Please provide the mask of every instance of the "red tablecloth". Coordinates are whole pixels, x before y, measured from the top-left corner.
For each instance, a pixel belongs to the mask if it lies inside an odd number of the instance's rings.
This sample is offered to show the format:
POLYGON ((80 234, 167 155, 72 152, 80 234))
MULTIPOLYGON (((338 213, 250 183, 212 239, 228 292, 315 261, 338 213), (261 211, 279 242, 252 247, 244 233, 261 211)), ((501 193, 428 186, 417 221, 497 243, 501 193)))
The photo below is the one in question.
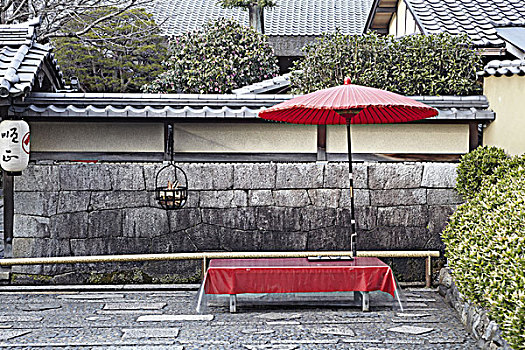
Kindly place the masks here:
POLYGON ((391 268, 377 258, 359 257, 351 261, 310 261, 306 258, 239 259, 215 259, 211 260, 206 276, 204 289, 207 294, 274 293, 325 292, 350 291, 381 291, 386 292, 395 297, 396 285, 391 268))

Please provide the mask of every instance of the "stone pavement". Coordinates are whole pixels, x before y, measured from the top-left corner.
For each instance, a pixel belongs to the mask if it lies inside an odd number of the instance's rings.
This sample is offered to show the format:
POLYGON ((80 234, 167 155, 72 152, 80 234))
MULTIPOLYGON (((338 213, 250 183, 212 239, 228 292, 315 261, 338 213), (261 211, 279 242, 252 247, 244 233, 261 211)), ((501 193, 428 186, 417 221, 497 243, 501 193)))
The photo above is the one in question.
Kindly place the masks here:
POLYGON ((95 292, 88 286, 74 287, 78 290, 57 287, 37 290, 32 287, 0 287, 0 349, 78 348, 131 349, 357 349, 462 349, 477 349, 475 342, 464 329, 454 312, 433 289, 405 289, 405 311, 393 310, 391 305, 371 296, 371 311, 363 314, 357 306, 348 303, 349 293, 293 296, 285 295, 280 298, 268 298, 264 295, 247 295, 238 297, 238 313, 230 315, 227 297, 210 298, 203 313, 197 314, 195 308, 198 294, 195 289, 163 285, 134 287, 126 286, 99 287, 95 292))

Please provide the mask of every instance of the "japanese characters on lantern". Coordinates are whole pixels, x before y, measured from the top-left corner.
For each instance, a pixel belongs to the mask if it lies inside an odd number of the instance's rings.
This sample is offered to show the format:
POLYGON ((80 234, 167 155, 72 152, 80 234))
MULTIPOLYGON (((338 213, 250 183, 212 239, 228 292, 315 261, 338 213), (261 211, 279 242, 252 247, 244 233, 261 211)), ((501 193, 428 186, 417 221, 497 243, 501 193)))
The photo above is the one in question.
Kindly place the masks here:
POLYGON ((29 161, 30 147, 30 133, 29 126, 25 121, 19 120, 5 120, 0 123, 0 166, 4 171, 13 172, 20 172, 26 169, 29 161))

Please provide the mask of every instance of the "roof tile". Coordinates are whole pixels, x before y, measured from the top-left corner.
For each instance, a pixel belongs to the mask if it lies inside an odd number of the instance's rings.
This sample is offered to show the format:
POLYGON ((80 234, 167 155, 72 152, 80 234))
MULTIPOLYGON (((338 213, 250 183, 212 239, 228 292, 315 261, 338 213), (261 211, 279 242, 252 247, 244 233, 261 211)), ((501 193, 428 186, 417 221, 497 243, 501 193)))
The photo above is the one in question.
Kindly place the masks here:
MULTIPOLYGON (((338 28, 343 34, 362 34, 373 0, 279 0, 276 7, 265 9, 265 35, 320 35, 325 32, 333 32, 338 28)), ((147 10, 152 13, 166 35, 180 35, 184 33, 200 29, 208 21, 223 18, 231 18, 243 24, 248 26, 248 15, 246 10, 238 9, 225 9, 218 5, 216 0, 153 0, 150 5, 146 5, 147 10)))

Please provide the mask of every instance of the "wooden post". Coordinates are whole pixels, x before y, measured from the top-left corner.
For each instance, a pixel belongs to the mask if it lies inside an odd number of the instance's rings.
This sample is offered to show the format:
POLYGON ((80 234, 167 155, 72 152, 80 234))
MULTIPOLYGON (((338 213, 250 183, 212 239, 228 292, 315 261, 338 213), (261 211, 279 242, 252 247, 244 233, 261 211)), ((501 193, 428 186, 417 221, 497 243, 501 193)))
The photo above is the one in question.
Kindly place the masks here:
POLYGON ((317 161, 325 161, 327 160, 326 151, 326 125, 318 125, 317 128, 317 161))
POLYGON ((431 256, 428 256, 426 260, 426 270, 425 268, 426 276, 426 288, 431 288, 432 280, 431 261, 431 256))
POLYGON ((13 237, 14 217, 14 188, 13 181, 14 177, 7 172, 3 171, 3 182, 4 204, 4 238, 4 257, 9 258, 13 257, 12 248, 13 237))

